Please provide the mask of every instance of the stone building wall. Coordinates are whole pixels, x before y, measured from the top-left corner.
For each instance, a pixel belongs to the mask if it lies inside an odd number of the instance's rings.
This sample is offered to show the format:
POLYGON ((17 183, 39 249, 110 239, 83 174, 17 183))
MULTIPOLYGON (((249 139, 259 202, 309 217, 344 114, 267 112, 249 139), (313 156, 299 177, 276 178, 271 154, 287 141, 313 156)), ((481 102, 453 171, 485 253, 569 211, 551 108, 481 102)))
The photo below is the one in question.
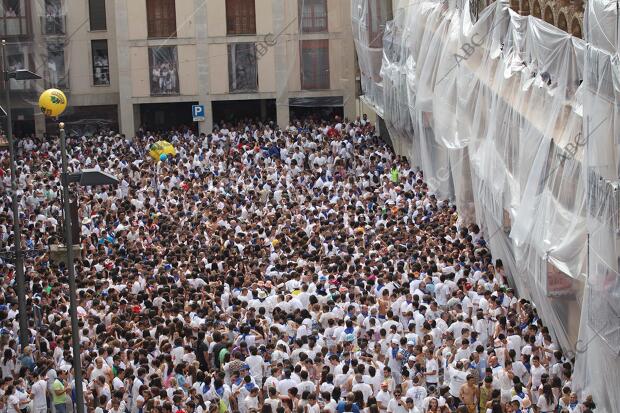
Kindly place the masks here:
MULTIPOLYGON (((583 38, 583 29, 584 1, 580 0, 510 0, 511 8, 522 15, 532 15, 541 19, 571 34, 576 37, 583 38)), ((488 0, 481 0, 480 4, 481 8, 493 2, 488 0)))
POLYGON ((582 38, 583 32, 582 30, 583 22, 584 2, 580 0, 511 0, 511 7, 516 11, 523 15, 530 15, 540 18, 553 25, 571 34, 576 37, 582 38))

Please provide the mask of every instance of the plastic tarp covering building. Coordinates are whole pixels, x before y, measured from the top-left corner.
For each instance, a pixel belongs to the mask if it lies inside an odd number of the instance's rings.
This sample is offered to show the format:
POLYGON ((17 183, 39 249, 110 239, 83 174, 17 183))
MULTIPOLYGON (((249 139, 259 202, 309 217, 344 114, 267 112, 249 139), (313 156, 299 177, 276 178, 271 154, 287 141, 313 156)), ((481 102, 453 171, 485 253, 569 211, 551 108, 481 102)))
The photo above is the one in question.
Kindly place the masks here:
MULTIPOLYGON (((615 26, 591 31, 601 47, 572 36, 532 16, 520 16, 503 3, 495 3, 479 13, 476 22, 467 2, 410 0, 401 2, 385 29, 381 59, 366 30, 373 17, 366 14, 369 0, 352 0, 352 22, 365 98, 383 117, 396 149, 422 168, 432 190, 455 201, 465 223, 476 221, 483 227, 495 258, 500 258, 520 295, 533 300, 564 352, 577 356, 573 381, 575 389, 594 396, 599 411, 614 412, 620 407, 620 278, 618 274, 618 195, 616 183, 620 170, 617 138, 620 77, 615 26)), ((611 5, 589 5, 599 22, 616 21, 604 13, 611 5)))
POLYGON ((620 44, 620 32, 618 31, 620 14, 620 6, 618 1, 606 0, 591 0, 586 3, 586 13, 584 13, 584 22, 586 39, 593 45, 611 54, 616 53, 620 44))

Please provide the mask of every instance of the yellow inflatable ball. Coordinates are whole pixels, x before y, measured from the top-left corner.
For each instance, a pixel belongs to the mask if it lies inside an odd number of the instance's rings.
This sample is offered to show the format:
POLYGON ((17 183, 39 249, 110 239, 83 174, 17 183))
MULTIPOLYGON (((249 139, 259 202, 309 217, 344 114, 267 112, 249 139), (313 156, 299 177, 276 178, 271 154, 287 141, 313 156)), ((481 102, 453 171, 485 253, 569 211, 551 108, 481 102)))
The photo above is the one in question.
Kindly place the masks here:
POLYGON ((149 151, 149 155, 156 161, 160 161, 158 160, 164 161, 165 159, 162 159, 162 155, 166 155, 166 159, 170 156, 176 156, 177 152, 173 145, 167 141, 163 140, 160 140, 151 145, 149 151))
POLYGON ((39 106, 42 112, 45 116, 52 117, 57 117, 64 112, 67 106, 67 99, 65 95, 61 90, 55 89, 47 89, 40 95, 39 100, 39 106))

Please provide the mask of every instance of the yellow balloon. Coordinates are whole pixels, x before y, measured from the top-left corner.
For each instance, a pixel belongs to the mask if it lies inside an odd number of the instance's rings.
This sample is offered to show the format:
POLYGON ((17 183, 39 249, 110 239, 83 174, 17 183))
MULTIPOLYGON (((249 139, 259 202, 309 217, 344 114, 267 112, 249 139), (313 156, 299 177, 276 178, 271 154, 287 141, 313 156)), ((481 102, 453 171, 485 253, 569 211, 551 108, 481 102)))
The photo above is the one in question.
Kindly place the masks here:
POLYGON ((162 154, 173 156, 177 154, 176 150, 172 144, 164 140, 160 140, 151 145, 149 150, 149 154, 155 161, 159 161, 162 154))
POLYGON ((55 89, 48 89, 43 92, 40 96, 39 101, 39 106, 42 112, 45 116, 52 117, 57 117, 64 112, 67 106, 67 99, 65 95, 61 90, 55 89))

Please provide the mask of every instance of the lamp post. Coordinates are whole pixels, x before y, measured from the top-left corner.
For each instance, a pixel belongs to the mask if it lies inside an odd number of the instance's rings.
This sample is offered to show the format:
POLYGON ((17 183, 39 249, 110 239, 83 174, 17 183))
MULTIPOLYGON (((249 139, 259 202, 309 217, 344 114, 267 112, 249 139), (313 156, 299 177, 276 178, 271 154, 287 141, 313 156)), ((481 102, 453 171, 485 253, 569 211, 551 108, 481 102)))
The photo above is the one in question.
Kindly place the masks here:
POLYGON ((19 70, 12 72, 8 72, 6 57, 6 41, 2 40, 1 46, 2 62, 2 75, 6 104, 6 110, 2 109, 1 112, 6 113, 7 123, 7 138, 9 149, 11 180, 11 194, 14 238, 16 282, 18 299, 19 319, 19 339, 22 352, 29 343, 29 333, 25 292, 25 280, 22 249, 21 242, 21 231, 19 217, 17 189, 16 160, 14 142, 12 131, 12 107, 10 93, 10 79, 21 80, 30 80, 41 79, 41 77, 27 70, 19 70))
POLYGON ((118 184, 119 180, 108 174, 99 171, 91 170, 84 170, 80 172, 72 174, 68 174, 68 164, 66 142, 66 136, 64 128, 64 122, 59 123, 59 129, 62 163, 62 173, 61 178, 64 209, 64 217, 65 243, 67 254, 67 264, 70 293, 70 311, 72 338, 73 362, 75 386, 76 406, 77 413, 84 413, 84 398, 83 394, 80 341, 77 314, 77 299, 74 260, 72 233, 71 210, 69 192, 69 183, 76 182, 83 186, 114 185, 118 184))

